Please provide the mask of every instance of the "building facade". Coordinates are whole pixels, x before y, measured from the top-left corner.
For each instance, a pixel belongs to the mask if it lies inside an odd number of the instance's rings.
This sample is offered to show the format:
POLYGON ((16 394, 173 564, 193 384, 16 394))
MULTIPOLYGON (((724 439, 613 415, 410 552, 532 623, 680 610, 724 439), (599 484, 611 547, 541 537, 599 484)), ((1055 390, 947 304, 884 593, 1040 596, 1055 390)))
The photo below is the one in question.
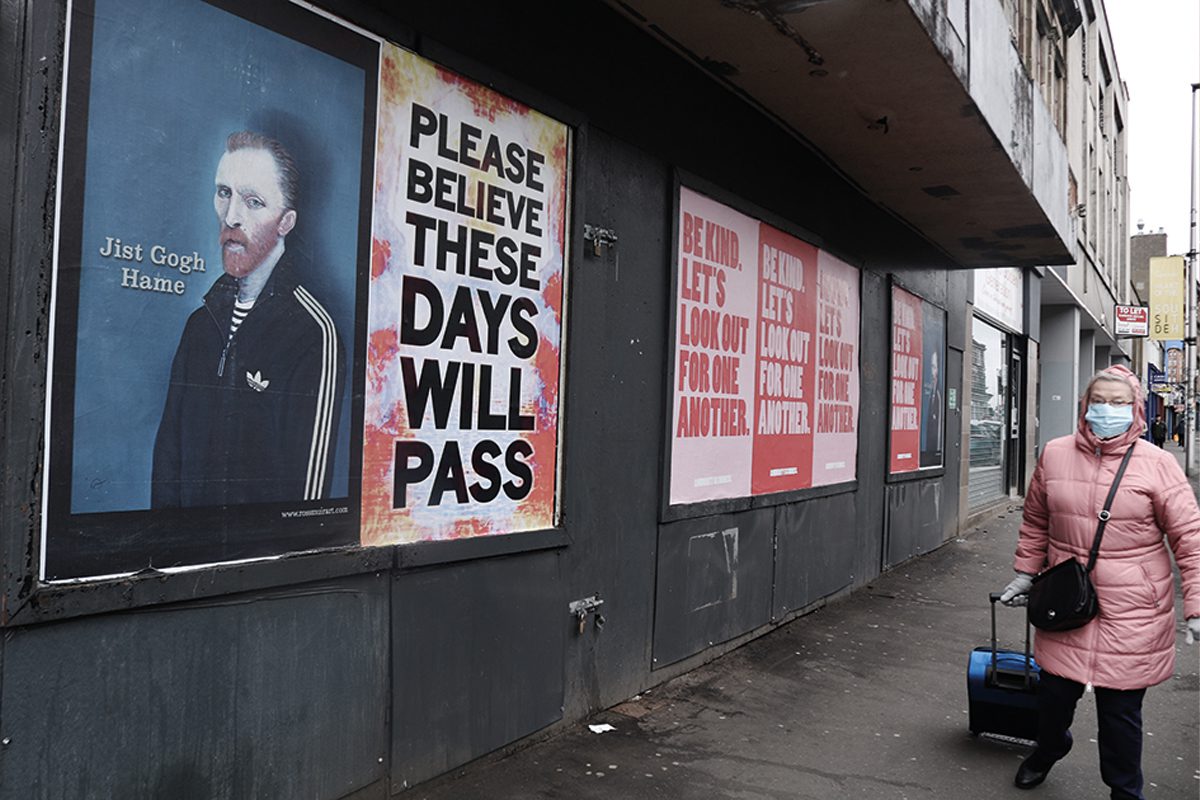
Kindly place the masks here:
POLYGON ((1075 431, 1081 394, 1091 374, 1114 363, 1128 364, 1141 350, 1141 340, 1117 336, 1113 306, 1147 302, 1148 288, 1139 297, 1129 265, 1128 232, 1129 184, 1127 174, 1127 92, 1121 80, 1102 3, 1055 3, 1044 0, 1014 0, 1002 4, 1016 58, 1029 81, 1033 118, 1048 120, 1041 135, 1051 137, 1050 127, 1066 145, 1066 163, 1049 167, 1034 153, 1035 170, 1059 169, 1053 180, 1067 188, 1069 262, 1020 270, 1002 268, 972 271, 972 306, 968 313, 972 344, 970 451, 962 503, 965 522, 987 513, 994 503, 1022 493, 1045 441, 1075 431))
MULTIPOLYGON (((1129 268, 1128 245, 1127 91, 1121 79, 1102 3, 1080 3, 1081 18, 1073 33, 1056 26, 1037 26, 1038 50, 1052 50, 1056 70, 1062 66, 1066 79, 1061 123, 1068 151, 1073 263, 1041 270, 1041 341, 1038 444, 1074 431, 1078 417, 1078 401, 1090 374, 1111 364, 1131 365, 1132 343, 1116 336, 1113 318, 1115 305, 1135 302, 1129 268)), ((1041 4, 1035 15, 1041 21, 1049 4, 1041 4)))
MULTIPOLYGON (((1161 418, 1171 436, 1175 435, 1181 421, 1185 400, 1185 351, 1183 339, 1153 339, 1135 340, 1134 361, 1138 374, 1149 389, 1146 409, 1147 419, 1161 418)), ((1151 259, 1168 257, 1167 236, 1163 231, 1143 232, 1143 224, 1139 222, 1138 231, 1130 238, 1130 261, 1134 292, 1142 303, 1150 302, 1151 270, 1151 259)))

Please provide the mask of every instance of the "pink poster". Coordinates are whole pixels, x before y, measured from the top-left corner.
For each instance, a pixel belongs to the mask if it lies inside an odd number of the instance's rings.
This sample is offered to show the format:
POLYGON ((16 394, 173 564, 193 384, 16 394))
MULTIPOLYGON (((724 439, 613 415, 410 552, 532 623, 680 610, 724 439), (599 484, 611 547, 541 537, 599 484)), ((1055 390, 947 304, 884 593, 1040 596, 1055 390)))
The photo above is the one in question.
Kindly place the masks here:
POLYGON ((806 242, 686 188, 680 188, 680 210, 670 486, 671 505, 790 491, 853 480, 856 474, 858 400, 859 271, 806 242))
POLYGON ((393 45, 384 45, 380 85, 372 267, 370 279, 362 486, 362 544, 374 545, 544 529, 553 526, 555 511, 568 133, 566 125, 393 45))
POLYGON ((858 346, 860 322, 859 303, 859 270, 824 251, 819 251, 816 315, 816 418, 813 441, 812 485, 821 486, 855 479, 858 434, 857 427, 859 400, 858 346))
POLYGON ((755 382, 758 221, 690 190, 681 188, 679 230, 677 318, 670 502, 674 504, 750 495, 755 382))

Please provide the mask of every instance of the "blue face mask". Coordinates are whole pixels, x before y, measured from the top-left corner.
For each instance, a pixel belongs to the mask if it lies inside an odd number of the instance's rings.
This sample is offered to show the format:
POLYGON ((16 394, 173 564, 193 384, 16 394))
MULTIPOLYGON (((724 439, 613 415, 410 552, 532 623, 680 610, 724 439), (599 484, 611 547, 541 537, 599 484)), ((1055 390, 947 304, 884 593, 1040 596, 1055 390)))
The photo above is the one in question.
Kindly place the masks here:
POLYGON ((1094 403, 1089 405, 1085 418, 1095 435, 1102 439, 1112 438, 1128 430, 1131 426, 1133 419, 1133 404, 1119 405, 1114 405, 1102 403, 1094 403))

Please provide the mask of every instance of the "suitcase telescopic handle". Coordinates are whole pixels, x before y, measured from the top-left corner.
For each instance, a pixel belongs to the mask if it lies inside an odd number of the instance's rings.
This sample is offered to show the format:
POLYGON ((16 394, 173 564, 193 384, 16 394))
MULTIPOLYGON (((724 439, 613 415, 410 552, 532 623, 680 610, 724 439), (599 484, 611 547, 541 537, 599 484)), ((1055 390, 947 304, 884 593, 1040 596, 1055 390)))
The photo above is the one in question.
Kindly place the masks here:
MULTIPOLYGON (((992 673, 995 674, 997 665, 996 605, 1003 593, 997 592, 990 592, 989 597, 991 624, 991 665, 992 673)), ((1027 688, 1031 682, 1031 629, 1027 607, 1026 610, 1025 620, 1024 683, 1027 688)))

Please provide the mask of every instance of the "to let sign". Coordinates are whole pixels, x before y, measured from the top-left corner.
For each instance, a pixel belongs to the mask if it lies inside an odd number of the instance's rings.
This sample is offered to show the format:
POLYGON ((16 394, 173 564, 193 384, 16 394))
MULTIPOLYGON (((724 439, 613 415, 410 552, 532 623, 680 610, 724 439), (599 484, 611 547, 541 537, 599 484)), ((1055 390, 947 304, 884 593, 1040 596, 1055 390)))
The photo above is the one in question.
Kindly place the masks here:
POLYGON ((1116 336, 1143 337, 1149 335, 1149 308, 1145 306, 1114 305, 1115 332, 1116 336))

